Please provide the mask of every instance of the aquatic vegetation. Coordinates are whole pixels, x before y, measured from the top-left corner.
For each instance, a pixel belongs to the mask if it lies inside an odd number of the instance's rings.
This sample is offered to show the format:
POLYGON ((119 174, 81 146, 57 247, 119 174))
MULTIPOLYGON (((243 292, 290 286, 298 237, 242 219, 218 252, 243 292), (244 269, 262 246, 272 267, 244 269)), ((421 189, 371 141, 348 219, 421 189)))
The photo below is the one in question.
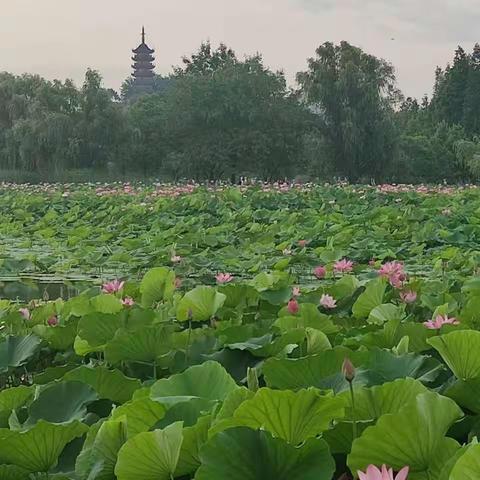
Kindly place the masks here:
POLYGON ((80 186, 60 187, 4 187, 0 202, 6 217, 0 225, 2 274, 28 284, 46 275, 83 278, 78 294, 49 296, 40 294, 33 300, 4 284, 11 297, 0 299, 0 478, 25 480, 44 477, 64 479, 197 479, 427 480, 480 478, 478 431, 480 368, 480 257, 476 249, 480 238, 480 196, 476 189, 461 190, 336 186, 226 188, 198 188, 169 196, 154 195, 155 187, 131 185, 127 190, 122 186, 80 186))

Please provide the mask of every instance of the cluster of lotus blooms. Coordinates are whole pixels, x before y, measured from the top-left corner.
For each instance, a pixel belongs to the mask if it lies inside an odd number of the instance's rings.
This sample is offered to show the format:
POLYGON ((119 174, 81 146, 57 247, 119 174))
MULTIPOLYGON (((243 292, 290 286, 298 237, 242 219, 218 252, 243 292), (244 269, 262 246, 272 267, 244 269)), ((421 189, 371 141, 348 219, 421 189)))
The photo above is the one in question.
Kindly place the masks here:
MULTIPOLYGON (((406 304, 414 304, 417 300, 417 292, 404 288, 408 279, 403 263, 396 261, 383 263, 377 271, 378 275, 386 279, 392 287, 398 290, 400 300, 406 304)), ((450 317, 446 314, 438 314, 434 318, 423 323, 426 328, 439 331, 444 325, 459 325, 459 321, 455 317, 450 317)), ((301 287, 295 286, 292 290, 292 296, 286 307, 288 312, 292 315, 298 314, 301 307, 298 300, 301 295, 301 287)), ((344 258, 334 263, 332 269, 333 276, 349 273, 353 270, 354 262, 344 258)), ((125 285, 124 281, 114 279, 103 284, 101 290, 105 294, 121 294, 125 285)), ((331 295, 323 293, 320 298, 319 305, 325 310, 333 310, 337 308, 337 300, 331 295)), ((229 272, 219 272, 215 277, 217 284, 222 285, 230 283, 236 278, 229 272)), ((327 267, 320 265, 313 269, 313 275, 319 280, 325 279, 327 275, 327 267)), ((135 300, 128 296, 120 295, 123 307, 131 307, 135 305, 135 300)), ((24 318, 29 320, 31 316, 30 311, 25 307, 18 310, 24 318)), ((182 261, 182 257, 173 252, 170 261, 176 265, 182 261)), ((51 327, 59 324, 57 316, 53 316, 47 322, 51 327)), ((180 288, 182 284, 181 278, 175 277, 175 288, 180 288)), ((307 241, 299 241, 300 246, 305 246, 307 241)), ((370 265, 375 266, 375 261, 371 260, 370 265)))
MULTIPOLYGON (((41 183, 37 184, 5 182, 0 182, 0 191, 16 191, 28 194, 53 194, 61 192, 63 197, 68 197, 76 192, 93 190, 98 197, 108 196, 127 195, 131 196, 142 195, 149 198, 162 197, 175 197, 192 194, 199 188, 217 192, 230 188, 233 184, 221 181, 200 183, 192 180, 184 183, 156 183, 152 184, 137 182, 133 185, 129 182, 114 182, 104 183, 100 182, 82 183, 41 183)), ((462 190, 474 189, 478 186, 468 184, 460 187, 456 186, 439 185, 435 186, 403 184, 383 184, 376 186, 364 186, 360 188, 350 185, 346 182, 339 181, 335 183, 326 183, 322 186, 343 189, 350 187, 352 192, 360 194, 363 199, 367 191, 372 191, 387 194, 397 194, 413 192, 420 194, 437 194, 450 195, 462 190)), ((248 179, 235 186, 244 192, 253 187, 259 188, 264 192, 286 193, 292 190, 301 191, 310 191, 320 185, 316 183, 304 183, 286 180, 282 182, 264 182, 254 179, 248 179)), ((335 204, 334 199, 328 203, 335 204)), ((401 198, 395 201, 401 202, 401 198)))
POLYGON ((450 195, 456 193, 460 190, 476 189, 477 185, 468 184, 461 186, 435 185, 427 185, 421 184, 417 185, 411 184, 381 184, 376 187, 378 192, 385 193, 391 193, 393 194, 414 192, 420 194, 437 194, 450 195))
MULTIPOLYGON (((417 292, 404 287, 409 279, 404 269, 404 263, 397 261, 390 261, 381 265, 377 272, 379 276, 385 278, 392 287, 399 291, 399 297, 402 302, 406 304, 414 304, 417 300, 417 292)), ((426 321, 422 324, 429 329, 439 330, 445 325, 459 325, 460 322, 455 318, 452 318, 445 314, 443 315, 439 314, 434 319, 426 321)), ((349 273, 353 270, 354 262, 347 259, 343 259, 334 263, 332 268, 333 276, 341 274, 349 273)), ((300 311, 300 306, 298 299, 301 293, 299 287, 294 287, 292 296, 287 305, 287 309, 290 314, 295 315, 300 311)), ((322 294, 320 301, 320 306, 326 310, 334 310, 337 306, 337 300, 329 294, 322 294)), ((325 279, 327 275, 327 267, 320 265, 313 269, 313 275, 319 280, 325 279)), ((297 242, 301 248, 305 247, 307 242, 303 240, 297 242)), ((372 259, 369 263, 373 268, 376 265, 376 261, 372 259)), ((286 253, 284 249, 284 254, 291 254, 288 248, 286 253)))

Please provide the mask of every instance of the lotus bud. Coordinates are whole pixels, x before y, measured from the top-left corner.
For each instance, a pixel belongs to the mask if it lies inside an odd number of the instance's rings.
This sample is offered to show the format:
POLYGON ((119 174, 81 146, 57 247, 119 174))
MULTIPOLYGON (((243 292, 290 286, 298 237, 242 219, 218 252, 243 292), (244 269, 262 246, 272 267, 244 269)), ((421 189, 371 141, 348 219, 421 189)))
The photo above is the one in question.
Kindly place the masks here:
POLYGON ((255 368, 252 368, 248 367, 247 372, 247 383, 248 389, 254 392, 257 392, 259 388, 259 381, 257 371, 255 368))
POLYGON ((345 379, 350 383, 352 383, 356 375, 356 371, 354 366, 350 359, 349 358, 345 358, 345 359, 342 366, 342 372, 344 376, 345 379))

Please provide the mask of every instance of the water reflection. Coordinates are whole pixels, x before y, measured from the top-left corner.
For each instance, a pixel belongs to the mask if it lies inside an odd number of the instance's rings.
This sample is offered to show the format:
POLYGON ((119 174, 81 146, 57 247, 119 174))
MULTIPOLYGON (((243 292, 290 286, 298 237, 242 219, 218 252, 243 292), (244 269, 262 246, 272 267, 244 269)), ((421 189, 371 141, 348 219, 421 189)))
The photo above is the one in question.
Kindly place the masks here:
POLYGON ((98 282, 96 278, 76 280, 59 279, 46 276, 43 278, 8 278, 0 279, 0 299, 7 299, 15 301, 28 302, 35 299, 54 300, 58 298, 67 299, 74 297, 98 282))

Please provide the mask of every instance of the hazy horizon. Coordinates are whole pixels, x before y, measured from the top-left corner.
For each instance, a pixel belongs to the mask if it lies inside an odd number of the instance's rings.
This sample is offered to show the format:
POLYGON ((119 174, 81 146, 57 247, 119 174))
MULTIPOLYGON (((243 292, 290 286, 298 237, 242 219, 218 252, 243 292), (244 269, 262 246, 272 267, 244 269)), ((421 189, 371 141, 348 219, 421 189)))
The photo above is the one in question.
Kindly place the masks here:
POLYGON ((172 66, 180 64, 182 56, 195 52, 202 41, 209 40, 216 46, 222 41, 235 50, 240 57, 258 52, 262 54, 266 65, 275 70, 284 70, 291 84, 297 72, 305 69, 307 58, 313 56, 316 48, 323 42, 345 40, 393 63, 396 69, 399 86, 406 95, 418 97, 431 92, 436 65, 443 67, 453 58, 453 52, 459 43, 469 52, 480 38, 475 38, 480 22, 480 9, 475 9, 474 0, 425 0, 421 1, 400 0, 393 4, 389 1, 374 0, 244 0, 240 3, 232 0, 178 0, 172 4, 150 0, 135 3, 122 0, 68 0, 17 0, 2 6, 0 21, 0 70, 15 73, 37 73, 49 79, 73 79, 77 85, 81 84, 87 68, 97 69, 102 75, 106 86, 118 89, 131 70, 131 49, 139 44, 142 24, 146 28, 147 42, 156 49, 156 73, 169 74, 172 66))

